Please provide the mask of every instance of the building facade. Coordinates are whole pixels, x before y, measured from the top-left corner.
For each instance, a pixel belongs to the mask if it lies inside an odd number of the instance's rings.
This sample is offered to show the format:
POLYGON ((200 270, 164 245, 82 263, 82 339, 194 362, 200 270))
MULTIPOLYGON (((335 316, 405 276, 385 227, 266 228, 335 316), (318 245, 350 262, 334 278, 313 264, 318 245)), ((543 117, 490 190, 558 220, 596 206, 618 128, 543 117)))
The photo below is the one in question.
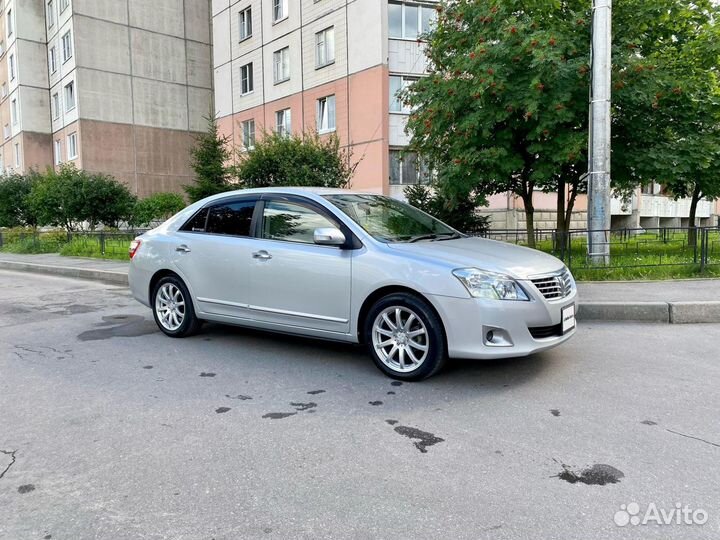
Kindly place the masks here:
MULTIPOLYGON (((358 165, 351 185, 353 189, 382 193, 401 198, 407 185, 424 181, 428 173, 413 154, 400 152, 409 144, 405 128, 409 111, 396 96, 397 92, 426 73, 426 58, 418 36, 430 28, 435 17, 435 1, 429 0, 419 2, 386 0, 212 0, 215 103, 221 132, 228 135, 236 148, 251 149, 256 138, 266 131, 335 133, 358 165)), ((612 200, 613 226, 687 226, 689 202, 672 200, 661 194, 657 185, 638 190, 630 201, 612 200)), ((495 228, 524 228, 524 211, 522 201, 510 193, 491 197, 488 210, 495 228)), ((555 228, 556 193, 535 193, 536 222, 540 228, 555 228)), ((572 221, 573 228, 584 228, 586 224, 587 197, 579 195, 572 221)), ((698 210, 699 223, 714 223, 720 207, 713 203, 702 202, 698 210)))
POLYGON ((4 127, 0 151, 0 168, 4 171, 24 171, 71 163, 85 170, 110 174, 127 183, 134 192, 142 196, 155 192, 177 190, 191 179, 188 153, 196 133, 206 130, 206 118, 212 111, 212 62, 210 0, 6 0, 0 5, 0 123, 4 127))

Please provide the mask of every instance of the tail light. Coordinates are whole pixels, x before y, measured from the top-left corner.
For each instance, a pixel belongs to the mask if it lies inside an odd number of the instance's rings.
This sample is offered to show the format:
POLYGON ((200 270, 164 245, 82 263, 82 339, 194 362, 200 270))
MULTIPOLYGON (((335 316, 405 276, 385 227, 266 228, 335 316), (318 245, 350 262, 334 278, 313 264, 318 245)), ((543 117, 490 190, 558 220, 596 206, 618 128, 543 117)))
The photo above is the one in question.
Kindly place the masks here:
POLYGON ((140 247, 140 246, 142 242, 138 239, 134 239, 136 240, 131 241, 129 248, 129 258, 132 259, 140 247))

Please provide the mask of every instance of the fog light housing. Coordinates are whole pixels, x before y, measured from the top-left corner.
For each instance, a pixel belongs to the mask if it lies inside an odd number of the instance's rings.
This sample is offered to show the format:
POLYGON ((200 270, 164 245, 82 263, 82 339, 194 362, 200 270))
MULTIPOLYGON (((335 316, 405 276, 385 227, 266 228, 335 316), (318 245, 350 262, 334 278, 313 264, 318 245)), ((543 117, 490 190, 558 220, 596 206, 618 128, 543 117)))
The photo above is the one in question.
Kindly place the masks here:
POLYGON ((484 345, 490 347, 510 347, 515 346, 508 331, 502 328, 486 326, 483 326, 482 331, 484 345))

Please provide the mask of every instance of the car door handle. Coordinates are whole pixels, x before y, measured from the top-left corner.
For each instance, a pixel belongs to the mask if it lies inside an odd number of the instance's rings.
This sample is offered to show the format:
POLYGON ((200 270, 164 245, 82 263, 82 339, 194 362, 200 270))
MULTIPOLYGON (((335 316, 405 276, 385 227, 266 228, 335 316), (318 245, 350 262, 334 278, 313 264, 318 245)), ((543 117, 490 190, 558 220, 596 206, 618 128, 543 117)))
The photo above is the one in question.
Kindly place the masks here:
POLYGON ((177 252, 187 253, 191 252, 191 250, 188 246, 183 244, 176 247, 175 250, 177 252))
POLYGON ((267 251, 263 250, 262 250, 252 254, 253 258, 263 260, 268 260, 272 258, 272 254, 271 256, 267 251))

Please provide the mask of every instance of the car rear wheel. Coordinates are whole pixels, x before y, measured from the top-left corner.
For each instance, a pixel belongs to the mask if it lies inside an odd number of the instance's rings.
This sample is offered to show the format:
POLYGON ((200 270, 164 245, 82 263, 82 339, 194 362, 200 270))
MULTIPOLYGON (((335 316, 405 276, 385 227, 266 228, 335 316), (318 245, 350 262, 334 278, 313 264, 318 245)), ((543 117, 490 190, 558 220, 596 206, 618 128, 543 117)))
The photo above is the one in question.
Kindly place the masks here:
POLYGON ((370 310, 365 322, 365 340, 371 356, 379 369, 392 378, 410 381, 424 379, 433 375, 442 368, 446 358, 445 340, 441 321, 432 308, 423 300, 411 294, 405 293, 394 293, 379 300, 370 310))
POLYGON ((182 280, 174 276, 166 276, 158 281, 153 292, 153 313, 155 321, 162 332, 171 337, 186 337, 192 335, 198 331, 202 322, 196 317, 189 293, 182 280))

